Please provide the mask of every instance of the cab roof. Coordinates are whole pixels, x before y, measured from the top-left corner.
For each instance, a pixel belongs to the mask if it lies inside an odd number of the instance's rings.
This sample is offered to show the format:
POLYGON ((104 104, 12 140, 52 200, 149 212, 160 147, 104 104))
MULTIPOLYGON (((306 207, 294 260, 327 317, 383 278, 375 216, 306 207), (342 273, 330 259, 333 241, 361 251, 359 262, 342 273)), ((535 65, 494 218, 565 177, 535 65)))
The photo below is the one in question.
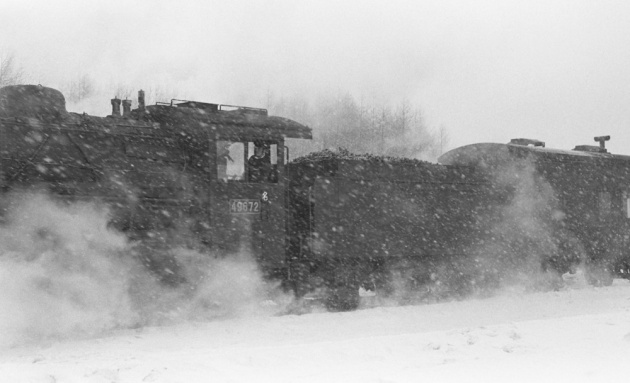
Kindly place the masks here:
POLYGON ((186 107, 176 107, 164 105, 147 106, 144 111, 134 110, 131 115, 162 124, 180 127, 192 134, 196 132, 209 134, 218 139, 245 137, 251 137, 277 139, 291 138, 312 139, 312 130, 307 126, 286 118, 274 116, 268 116, 258 113, 235 113, 235 111, 210 111, 206 109, 186 107))

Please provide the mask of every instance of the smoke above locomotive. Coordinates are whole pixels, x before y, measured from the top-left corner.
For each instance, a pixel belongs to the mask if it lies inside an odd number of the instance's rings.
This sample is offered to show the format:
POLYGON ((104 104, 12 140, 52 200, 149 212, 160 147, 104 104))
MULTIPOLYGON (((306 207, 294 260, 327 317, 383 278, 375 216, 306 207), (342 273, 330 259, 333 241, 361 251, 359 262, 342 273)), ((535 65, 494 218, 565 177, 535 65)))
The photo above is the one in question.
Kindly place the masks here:
POLYGON ((190 283, 190 274, 174 254, 186 249, 211 257, 223 257, 244 251, 252 256, 265 279, 278 281, 299 297, 320 294, 330 309, 354 309, 360 304, 360 289, 403 302, 428 301, 490 292, 506 284, 526 279, 537 287, 559 287, 562 273, 573 271, 577 265, 587 265, 592 283, 609 284, 613 275, 627 272, 628 210, 628 158, 607 153, 601 148, 580 147, 573 151, 548 150, 535 140, 516 140, 508 144, 479 144, 458 148, 441 156, 439 165, 411 159, 323 151, 292 160, 285 139, 312 139, 312 129, 292 120, 268 115, 265 109, 182 100, 146 106, 140 90, 136 110, 130 100, 111 99, 112 113, 107 118, 67 112, 63 95, 54 89, 29 84, 0 88, 0 185, 4 195, 44 193, 68 205, 88 201, 108 209, 108 227, 135 245, 132 256, 146 266, 159 282, 170 287, 190 283))

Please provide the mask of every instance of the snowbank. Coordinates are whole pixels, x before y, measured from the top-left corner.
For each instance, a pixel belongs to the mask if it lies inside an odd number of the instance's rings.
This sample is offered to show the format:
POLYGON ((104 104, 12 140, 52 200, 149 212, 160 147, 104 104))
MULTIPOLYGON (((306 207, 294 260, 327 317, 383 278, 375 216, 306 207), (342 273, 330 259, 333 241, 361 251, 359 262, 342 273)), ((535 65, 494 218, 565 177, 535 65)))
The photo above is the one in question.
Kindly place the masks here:
POLYGON ((299 316, 256 317, 116 331, 99 338, 60 342, 44 345, 6 349, 0 354, 0 375, 5 381, 18 382, 360 382, 516 382, 593 382, 616 381, 623 377, 630 352, 630 282, 617 279, 611 287, 593 288, 578 281, 569 281, 569 287, 559 292, 529 294, 513 291, 492 298, 417 306, 371 308, 348 313, 316 313, 299 316))

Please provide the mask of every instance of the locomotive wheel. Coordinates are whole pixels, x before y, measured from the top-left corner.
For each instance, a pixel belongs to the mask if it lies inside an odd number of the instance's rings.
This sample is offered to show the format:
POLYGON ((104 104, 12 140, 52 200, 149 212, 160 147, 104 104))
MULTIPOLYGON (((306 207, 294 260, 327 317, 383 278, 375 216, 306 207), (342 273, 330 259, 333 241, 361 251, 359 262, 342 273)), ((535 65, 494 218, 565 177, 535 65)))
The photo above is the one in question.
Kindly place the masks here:
POLYGON ((586 278, 589 284, 596 286, 608 286, 612 285, 613 281, 613 277, 609 271, 605 267, 598 265, 592 265, 586 269, 586 278))
POLYGON ((360 299, 358 288, 350 286, 338 286, 330 288, 326 297, 326 308, 330 311, 350 311, 355 310, 359 307, 360 299))
POLYGON ((613 278, 608 271, 605 271, 601 278, 599 278, 599 282, 601 285, 602 286, 611 286, 613 283, 613 278))
POLYGON ((630 264, 625 262, 623 264, 616 269, 616 273, 619 277, 630 280, 630 264))

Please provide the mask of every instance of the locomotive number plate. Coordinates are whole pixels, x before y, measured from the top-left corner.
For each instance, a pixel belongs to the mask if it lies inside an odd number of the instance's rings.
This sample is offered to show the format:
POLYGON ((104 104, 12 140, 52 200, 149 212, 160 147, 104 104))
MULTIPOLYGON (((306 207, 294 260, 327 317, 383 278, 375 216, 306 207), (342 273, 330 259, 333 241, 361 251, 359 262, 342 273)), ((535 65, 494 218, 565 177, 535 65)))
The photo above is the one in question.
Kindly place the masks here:
POLYGON ((256 199, 230 199, 229 204, 230 214, 255 214, 260 213, 261 209, 261 205, 260 200, 256 199))

